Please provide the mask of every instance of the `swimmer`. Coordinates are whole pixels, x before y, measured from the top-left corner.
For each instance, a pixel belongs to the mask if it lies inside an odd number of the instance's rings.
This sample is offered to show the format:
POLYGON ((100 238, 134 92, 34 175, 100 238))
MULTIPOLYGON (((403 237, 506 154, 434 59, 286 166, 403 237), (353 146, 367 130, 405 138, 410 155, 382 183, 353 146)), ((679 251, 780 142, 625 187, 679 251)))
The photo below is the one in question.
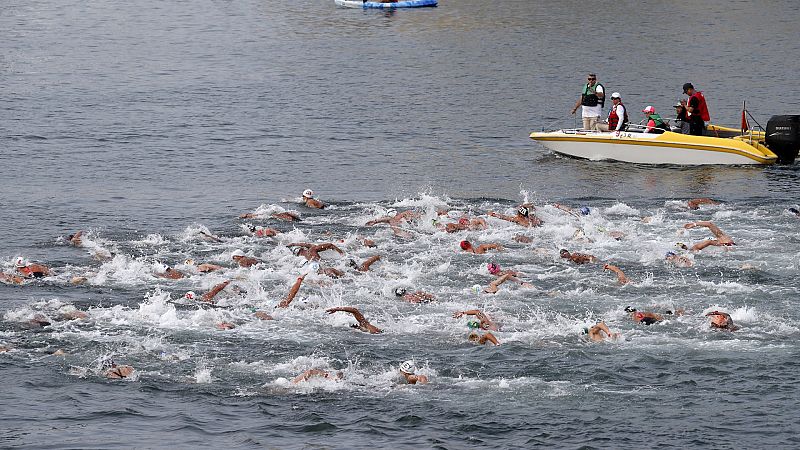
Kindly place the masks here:
POLYGON ((554 203, 553 206, 556 208, 566 212, 578 218, 581 215, 590 215, 591 211, 590 207, 584 206, 578 209, 571 208, 564 205, 558 203, 554 203))
POLYGON ((343 378, 343 372, 339 371, 334 374, 320 369, 309 369, 304 372, 293 379, 291 383, 297 384, 305 382, 314 377, 326 379, 331 379, 337 381, 343 378))
POLYGON ((15 263, 15 268, 19 274, 26 278, 42 278, 50 275, 50 269, 44 265, 38 264, 34 264, 28 263, 25 259, 21 257, 17 257, 15 263))
POLYGON ((202 263, 198 265, 196 263, 192 258, 189 258, 184 261, 184 264, 188 266, 192 266, 196 268, 198 272, 203 273, 207 273, 215 271, 222 270, 223 267, 215 264, 209 263, 202 263))
POLYGON ((17 275, 5 273, 0 273, 0 283, 7 284, 23 285, 26 281, 25 278, 17 275))
POLYGON ((228 330, 236 328, 236 325, 230 322, 222 321, 217 323, 216 322, 215 327, 219 330, 228 330))
POLYGON ((626 284, 630 281, 619 267, 609 264, 605 264, 603 267, 604 270, 608 270, 614 272, 616 275, 620 284, 626 284))
POLYGON ((185 274, 171 267, 167 267, 164 272, 157 272, 153 275, 160 278, 171 279, 175 280, 177 279, 181 279, 185 278, 185 274))
POLYGON ((577 264, 593 263, 599 261, 596 257, 592 255, 579 253, 571 253, 565 249, 561 249, 559 253, 561 258, 569 260, 577 264))
POLYGON ((283 213, 278 213, 272 214, 272 216, 271 217, 279 220, 291 222, 298 221, 296 222, 302 221, 302 220, 299 215, 289 212, 281 212, 283 213))
POLYGON ((482 244, 476 247, 474 247, 470 241, 464 240, 460 242, 461 249, 468 253, 479 254, 485 254, 487 251, 492 250, 502 251, 503 247, 499 244, 494 243, 486 244, 482 244))
POLYGON ((82 311, 78 310, 71 310, 67 311, 61 312, 61 318, 64 320, 81 320, 86 319, 90 316, 88 314, 82 311))
POLYGON ((201 230, 196 233, 202 238, 202 239, 207 241, 220 243, 218 242, 223 242, 222 239, 217 236, 211 234, 207 232, 201 230))
POLYGON ((484 330, 498 331, 499 329, 498 325, 486 314, 479 310, 468 310, 464 311, 455 312, 453 315, 454 318, 460 318, 466 315, 470 316, 474 316, 478 321, 478 327, 484 330))
POLYGON ((423 375, 416 375, 417 368, 412 360, 407 360, 402 363, 399 368, 400 373, 408 384, 427 384, 429 380, 427 376, 423 375))
POLYGON ((336 312, 346 312, 352 314, 359 324, 356 325, 354 324, 350 327, 372 334, 377 334, 382 333, 382 330, 369 323, 363 315, 357 308, 353 307, 336 307, 325 310, 328 314, 332 314, 336 312))
POLYGON ((366 247, 373 248, 377 247, 376 243, 372 240, 367 238, 362 238, 361 240, 362 244, 366 247))
POLYGON ((254 265, 261 263, 259 259, 252 257, 245 256, 241 250, 237 250, 232 253, 232 258, 239 266, 244 268, 248 268, 254 265))
POLYGON ((789 212, 797 216, 800 216, 800 210, 796 209, 798 208, 790 207, 792 208, 788 208, 788 212, 789 212))
MULTIPOLYGON (((214 286, 211 290, 201 296, 200 299, 201 301, 209 303, 214 303, 214 297, 227 287, 231 282, 231 280, 227 280, 214 286)), ((183 298, 190 301, 194 301, 198 299, 196 295, 193 291, 189 291, 184 294, 183 298)))
POLYGON ((516 215, 512 216, 509 216, 489 211, 487 215, 504 220, 516 223, 524 227, 537 227, 542 225, 542 221, 534 215, 530 213, 529 206, 533 209, 533 205, 524 204, 517 209, 516 215))
POLYGON ((449 223, 445 224, 443 228, 440 226, 439 228, 444 229, 448 233, 453 233, 461 231, 470 230, 483 230, 487 229, 487 224, 484 218, 478 218, 470 219, 466 216, 462 216, 457 222, 453 223, 449 223))
POLYGON ((306 275, 305 273, 297 278, 295 282, 287 295, 287 297, 280 302, 277 307, 282 308, 287 308, 295 298, 306 275))
POLYGON ((123 379, 129 377, 134 372, 134 368, 130 366, 126 365, 122 365, 118 366, 113 360, 108 360, 103 363, 103 368, 106 369, 104 373, 104 377, 111 379, 123 379))
POLYGON ((668 263, 672 264, 678 267, 691 267, 695 264, 691 259, 685 256, 681 256, 669 250, 666 254, 665 259, 668 263))
POLYGON ((524 243, 531 243, 533 239, 529 237, 524 235, 516 234, 512 239, 517 242, 524 243))
POLYGON ((735 331, 741 328, 734 324, 732 318, 728 313, 722 312, 715 310, 704 315, 710 318, 710 324, 711 328, 720 330, 731 331, 735 331))
POLYGON ((308 243, 291 243, 286 246, 289 247, 299 247, 295 251, 297 256, 302 256, 311 261, 316 261, 321 259, 319 253, 328 250, 333 250, 341 254, 345 253, 333 243, 312 244, 308 243))
POLYGON ((260 226, 248 225, 248 229, 252 236, 259 237, 273 237, 280 233, 280 232, 274 229, 260 226))
POLYGON ((598 342, 602 341, 607 338, 613 339, 617 339, 620 335, 619 333, 612 333, 605 323, 601 321, 595 325, 589 328, 584 329, 584 333, 588 335, 589 339, 594 342, 598 342))
POLYGON ((82 247, 83 243, 82 241, 82 237, 83 231, 77 231, 77 232, 71 235, 67 236, 67 240, 71 243, 70 244, 76 247, 82 247))
POLYGON ((36 328, 43 328, 52 324, 44 315, 36 313, 34 317, 26 322, 29 326, 36 328))
POLYGON ((479 333, 473 330, 468 336, 468 340, 479 345, 483 345, 487 342, 491 342, 495 346, 501 345, 499 341, 491 332, 479 333))
POLYGON ((412 293, 408 292, 406 288, 399 287, 394 290, 395 296, 402 298, 405 301, 411 303, 427 303, 431 302, 435 300, 435 296, 429 293, 422 291, 417 291, 412 293))
POLYGON ((632 320, 638 323, 642 323, 646 325, 651 325, 663 321, 664 319, 662 315, 651 312, 644 312, 638 311, 634 308, 629 306, 624 309, 624 311, 629 313, 632 320))
POLYGON ((410 222, 420 217, 421 217, 421 213, 416 212, 411 210, 407 210, 393 215, 389 215, 376 219, 371 220, 366 223, 365 226, 372 226, 383 223, 387 223, 391 226, 396 227, 400 225, 405 222, 410 222))
POLYGON ((687 207, 692 210, 696 210, 699 209, 700 205, 718 205, 722 203, 713 200, 709 198, 696 198, 694 199, 690 199, 687 203, 687 207))
POLYGON ((271 315, 266 312, 262 311, 255 311, 253 315, 260 320, 264 321, 269 320, 274 320, 274 319, 271 315))
POLYGON ((365 272, 369 271, 370 266, 381 259, 381 255, 375 255, 365 260, 362 264, 358 265, 352 258, 349 262, 349 265, 359 272, 365 272))
POLYGON ((483 292, 493 294, 499 291, 499 286, 509 280, 514 281, 518 283, 523 287, 527 288, 531 288, 534 286, 532 284, 519 280, 510 273, 506 273, 500 276, 499 276, 486 287, 483 292))
POLYGON ((321 209, 325 208, 324 203, 320 201, 313 198, 314 192, 310 189, 306 189, 302 194, 302 203, 307 207, 317 209, 321 209))
POLYGON ((685 230, 697 227, 705 227, 709 229, 716 238, 717 239, 704 240, 693 245, 691 249, 693 251, 699 251, 709 246, 732 246, 736 244, 729 235, 726 234, 718 227, 714 223, 707 221, 700 221, 696 222, 691 222, 684 225, 685 230))

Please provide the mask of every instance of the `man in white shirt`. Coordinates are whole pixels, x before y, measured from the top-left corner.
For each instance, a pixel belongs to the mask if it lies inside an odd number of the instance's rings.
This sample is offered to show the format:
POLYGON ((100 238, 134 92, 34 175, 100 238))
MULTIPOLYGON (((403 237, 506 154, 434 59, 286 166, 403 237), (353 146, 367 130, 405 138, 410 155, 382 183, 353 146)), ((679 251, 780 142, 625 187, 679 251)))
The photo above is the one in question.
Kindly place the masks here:
POLYGON ((580 105, 582 109, 583 129, 588 130, 594 130, 599 118, 602 114, 602 109, 604 105, 604 87, 597 82, 597 78, 594 73, 590 73, 587 78, 587 82, 583 87, 580 97, 573 108, 571 113, 575 114, 580 105))

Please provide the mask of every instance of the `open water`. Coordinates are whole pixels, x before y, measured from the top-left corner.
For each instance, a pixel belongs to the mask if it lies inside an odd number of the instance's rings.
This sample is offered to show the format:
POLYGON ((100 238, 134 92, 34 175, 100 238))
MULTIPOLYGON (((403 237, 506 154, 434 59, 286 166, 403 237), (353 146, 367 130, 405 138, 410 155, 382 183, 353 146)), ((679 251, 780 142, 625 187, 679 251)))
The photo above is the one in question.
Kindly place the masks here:
POLYGON ((20 286, 0 285, 0 361, 0 447, 448 448, 612 447, 797 448, 798 419, 800 219, 787 212, 800 195, 797 166, 675 168, 581 161, 557 157, 526 138, 529 131, 576 124, 568 113, 589 70, 597 72, 607 91, 619 91, 632 112, 650 104, 669 112, 686 80, 705 92, 715 123, 737 125, 742 99, 762 126, 772 114, 798 113, 796 89, 800 63, 800 13, 794 1, 678 1, 656 4, 522 1, 442 0, 438 8, 389 12, 338 9, 329 0, 152 2, 4 0, 0 8, 0 265, 10 273, 17 255, 52 266, 54 276, 20 286), (449 234, 438 230, 437 208, 478 215, 490 210, 510 213, 525 200, 533 202, 544 226, 528 230, 491 218, 488 230, 449 234), (335 241, 347 254, 324 253, 322 265, 347 271, 341 280, 310 273, 290 309, 272 311, 307 265, 284 245, 296 241, 335 241), (710 236, 703 230, 683 230, 684 223, 711 219, 736 240, 737 246, 686 254, 695 266, 680 269, 665 263, 664 253, 710 236), (452 318, 453 311, 479 307, 500 323, 499 347, 469 345, 465 320, 452 318), (623 268, 633 282, 622 287, 601 265, 574 266, 557 257, 560 247, 591 254, 623 268), (507 282, 495 296, 474 291, 492 280, 485 267, 490 260, 520 272, 533 289, 507 282), (405 226, 406 238, 364 223, 391 210, 417 210, 423 217, 405 226), (628 305, 647 310, 686 309, 686 314, 649 327, 633 323, 622 310, 628 305), (325 315, 325 307, 355 305, 385 333, 373 336, 352 329, 347 314, 325 315), (181 301, 184 291, 204 292, 225 279, 235 280, 213 309, 181 301), (398 365, 412 358, 432 383, 413 387, 400 383, 398 365), (602 318, 622 339, 591 344, 580 331, 602 318), (733 333, 710 331, 704 312, 727 310, 741 329, 733 333), (398 301, 391 292, 399 286, 433 293, 437 301, 419 306, 398 301), (503 252, 475 256, 457 251, 460 239, 504 244, 503 252), (293 384, 290 379, 310 368, 344 372, 342 379, 293 384), (102 360, 135 366, 134 377, 115 381, 102 377, 102 360), (296 200, 307 187, 331 206, 323 211, 304 209, 296 200), (182 262, 188 257, 225 266, 224 271, 203 275, 182 262), (235 268, 230 257, 236 249, 264 260, 252 269, 235 268), (249 237, 245 224, 272 226, 283 232, 275 238, 249 237), (378 253, 384 258, 360 276, 346 264, 378 253), (684 206, 691 197, 713 197, 723 203, 691 211, 684 206), (190 275, 174 282, 153 276, 168 264, 190 275), (270 214, 289 210, 304 217, 298 224, 276 222, 270 214), (587 216, 567 214, 551 206, 555 202, 592 209, 587 216), (86 229, 84 247, 67 246, 65 235, 86 229), (52 323, 42 329, 27 322, 38 314, 52 323), (275 321, 256 320, 253 310, 271 311, 275 321), (74 308, 89 314, 86 319, 64 320, 74 308), (220 320, 237 324, 233 330, 217 330, 220 320), (619 242, 607 236, 610 229, 625 233, 619 242), (361 246, 363 236, 375 240, 376 249, 361 246), (220 243, 203 239, 202 231, 220 236, 220 243), (83 285, 71 285, 72 276, 88 277, 83 285), (521 232, 532 240, 523 244, 512 239, 521 232))

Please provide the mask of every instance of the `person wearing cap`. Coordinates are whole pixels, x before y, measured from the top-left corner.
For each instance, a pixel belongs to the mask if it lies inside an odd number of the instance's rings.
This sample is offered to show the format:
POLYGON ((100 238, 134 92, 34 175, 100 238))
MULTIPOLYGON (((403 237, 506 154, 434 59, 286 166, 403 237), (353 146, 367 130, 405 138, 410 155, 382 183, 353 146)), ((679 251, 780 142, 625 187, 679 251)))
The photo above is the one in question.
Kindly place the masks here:
POLYGON ((273 237, 281 233, 277 230, 272 228, 260 226, 256 226, 251 224, 247 224, 247 229, 252 236, 259 237, 273 237))
POLYGON ((428 377, 424 375, 416 375, 417 367, 411 359, 400 364, 399 371, 402 376, 407 384, 424 384, 428 383, 428 377))
POLYGON ((596 257, 592 255, 580 253, 572 253, 565 249, 561 249, 559 253, 560 257, 564 259, 567 259, 577 264, 584 264, 592 262, 593 263, 599 261, 596 257))
POLYGON ((475 316, 478 322, 478 328, 485 330, 498 331, 499 327, 488 315, 479 310, 466 310, 455 312, 453 315, 454 318, 460 318, 464 316, 475 316))
POLYGON ((329 308, 326 311, 329 315, 337 312, 346 312, 352 314, 359 324, 352 324, 351 327, 371 334, 378 334, 382 333, 382 330, 369 323, 363 315, 357 308, 344 306, 340 307, 329 308))
POLYGON ((720 330, 731 331, 735 331, 739 329, 739 327, 733 323, 731 316, 727 313, 715 310, 704 315, 710 318, 710 324, 711 328, 720 330))
POLYGON ((643 312, 629 306, 624 309, 625 312, 630 313, 630 316, 633 321, 638 323, 642 323, 646 325, 651 325, 660 322, 664 320, 663 316, 659 314, 651 312, 643 312))
POLYGON ((462 250, 468 253, 479 254, 485 254, 487 251, 492 250, 503 251, 503 246, 496 243, 484 244, 478 245, 476 248, 469 240, 462 240, 459 245, 462 250))
POLYGON ((620 93, 615 92, 611 94, 612 106, 607 119, 607 123, 597 123, 595 130, 604 132, 613 131, 624 131, 629 121, 628 118, 627 111, 623 103, 622 104, 620 93))
POLYGON ((670 131, 669 127, 664 121, 658 113, 657 115, 655 108, 652 106, 646 106, 642 111, 645 115, 647 120, 646 127, 644 131, 646 133, 662 133, 665 131, 670 131))
POLYGON ((672 106, 675 108, 676 118, 671 127, 673 132, 684 134, 690 134, 690 127, 688 113, 686 108, 686 104, 685 100, 682 100, 672 106))
POLYGON ((259 259, 252 257, 245 256, 241 250, 235 250, 232 255, 232 259, 241 267, 248 268, 252 266, 261 262, 259 259))
POLYGON ((672 251, 668 251, 665 256, 665 261, 675 266, 680 267, 691 267, 695 264, 691 259, 685 256, 678 255, 672 251))
POLYGON ((607 338, 616 339, 620 337, 620 334, 611 332, 607 326, 602 320, 595 325, 591 327, 584 329, 584 334, 588 335, 589 339, 594 342, 598 342, 602 341, 607 338))
POLYGON ((686 109, 687 109, 689 121, 689 134, 702 136, 706 128, 706 122, 710 121, 710 116, 706 101, 701 91, 696 91, 692 83, 687 82, 683 86, 683 91, 689 98, 686 109))
POLYGON ((405 301, 411 303, 429 303, 435 300, 435 295, 422 291, 408 292, 406 288, 399 287, 394 290, 395 296, 400 298, 405 301))
POLYGON ((307 207, 317 209, 321 209, 325 208, 324 203, 318 200, 313 198, 314 192, 310 189, 306 189, 302 194, 302 203, 307 207))
POLYGON ((22 257, 18 257, 15 262, 15 266, 16 270, 19 274, 25 278, 41 278, 50 275, 50 271, 48 267, 40 264, 30 263, 22 257))
POLYGON ((604 89, 603 85, 597 82, 597 76, 593 73, 588 73, 587 82, 583 87, 580 96, 570 114, 575 114, 579 106, 582 108, 583 130, 594 130, 599 118, 602 114, 602 109, 604 105, 604 89))
POLYGON ((319 244, 303 243, 291 243, 286 246, 290 248, 297 246, 296 255, 305 257, 308 261, 317 261, 321 259, 320 253, 329 250, 333 250, 341 254, 345 253, 333 243, 323 243, 319 244))
POLYGON ((543 222, 529 211, 534 207, 530 204, 524 204, 517 208, 516 215, 510 216, 496 213, 492 211, 487 212, 487 215, 504 220, 516 223, 524 227, 539 227, 543 222))

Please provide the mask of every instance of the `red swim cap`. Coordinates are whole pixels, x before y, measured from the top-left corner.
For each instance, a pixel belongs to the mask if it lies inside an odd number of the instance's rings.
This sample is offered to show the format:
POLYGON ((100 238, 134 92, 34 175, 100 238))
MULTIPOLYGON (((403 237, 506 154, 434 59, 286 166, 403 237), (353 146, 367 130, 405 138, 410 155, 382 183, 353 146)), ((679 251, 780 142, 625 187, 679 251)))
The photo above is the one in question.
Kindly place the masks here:
POLYGON ((465 240, 464 240, 460 242, 460 246, 463 250, 467 250, 471 245, 469 241, 465 240))

